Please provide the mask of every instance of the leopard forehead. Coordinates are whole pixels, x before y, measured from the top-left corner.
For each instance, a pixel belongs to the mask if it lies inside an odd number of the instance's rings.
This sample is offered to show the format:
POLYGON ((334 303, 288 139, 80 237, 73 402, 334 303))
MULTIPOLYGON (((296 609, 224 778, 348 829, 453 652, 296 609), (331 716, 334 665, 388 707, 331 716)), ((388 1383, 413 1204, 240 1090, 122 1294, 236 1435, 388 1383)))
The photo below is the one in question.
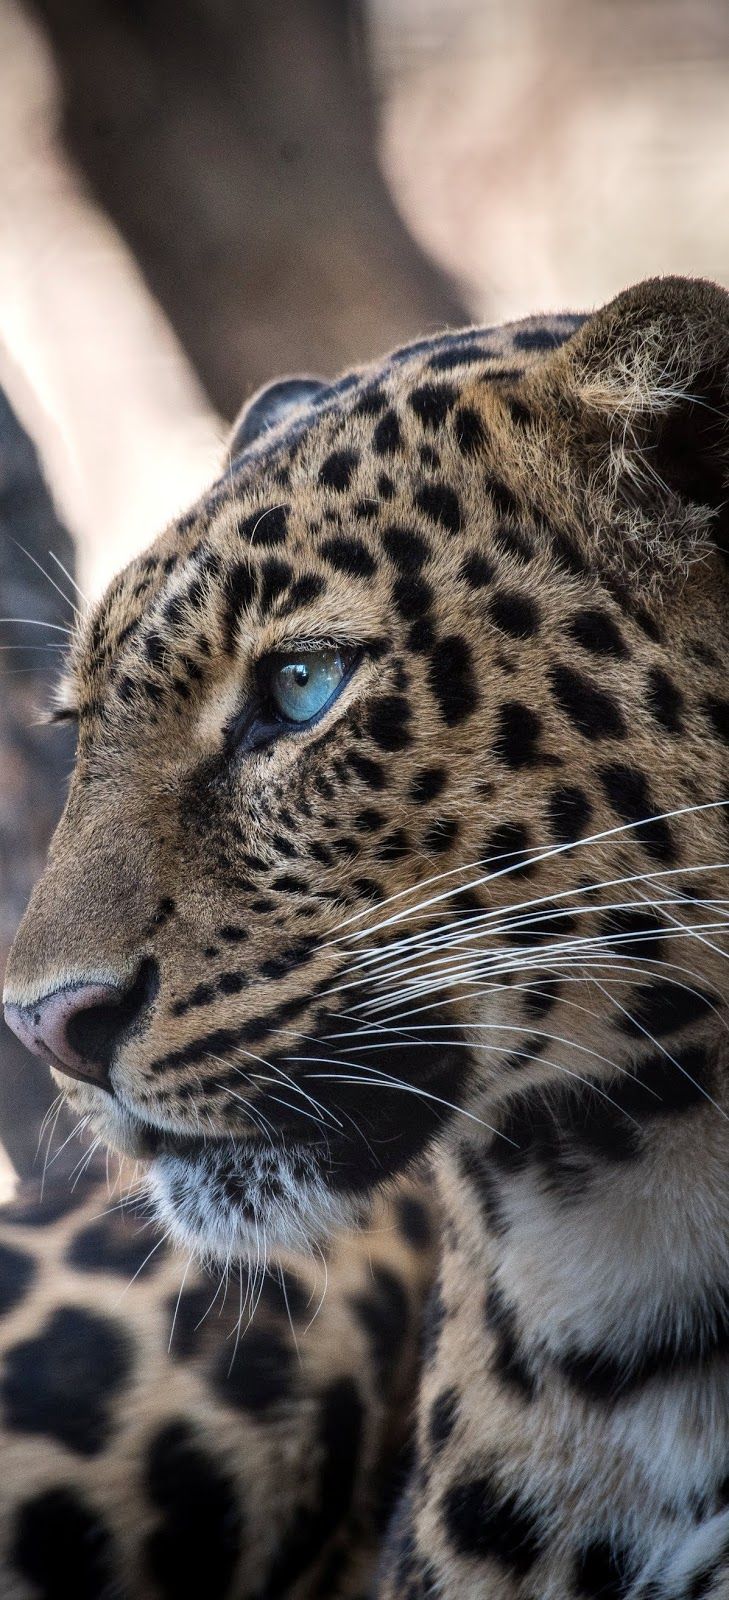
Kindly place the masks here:
POLYGON ((562 316, 432 339, 394 353, 384 365, 325 386, 300 415, 267 432, 234 461, 198 504, 114 580, 73 650, 69 689, 84 722, 112 705, 146 702, 152 721, 163 698, 181 713, 213 656, 237 670, 246 651, 323 633, 381 646, 395 616, 405 649, 426 652, 435 639, 429 606, 442 579, 455 583, 452 602, 486 586, 486 567, 469 543, 469 518, 480 533, 490 508, 506 571, 526 553, 508 523, 519 514, 518 496, 500 475, 501 462, 519 451, 520 409, 512 391, 526 371, 573 332, 582 319, 562 316))

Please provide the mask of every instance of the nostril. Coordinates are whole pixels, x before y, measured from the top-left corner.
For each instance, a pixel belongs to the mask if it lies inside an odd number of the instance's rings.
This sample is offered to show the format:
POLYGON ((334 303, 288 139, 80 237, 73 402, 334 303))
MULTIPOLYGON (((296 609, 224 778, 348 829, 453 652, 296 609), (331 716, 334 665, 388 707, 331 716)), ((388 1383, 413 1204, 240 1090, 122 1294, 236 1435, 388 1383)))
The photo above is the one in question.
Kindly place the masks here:
POLYGON ((118 997, 111 992, 109 998, 74 1010, 66 1021, 66 1037, 71 1049, 82 1061, 99 1065, 108 1071, 120 1042, 133 1031, 153 1003, 159 988, 159 973, 157 962, 147 957, 140 965, 134 982, 125 990, 118 990, 118 997))
POLYGON ((29 1007, 8 1003, 5 1014, 8 1024, 29 1049, 47 1060, 57 1069, 112 1092, 109 1071, 118 1046, 142 1023, 158 992, 160 972, 154 959, 144 959, 132 983, 125 988, 109 983, 79 983, 51 992, 29 1007))

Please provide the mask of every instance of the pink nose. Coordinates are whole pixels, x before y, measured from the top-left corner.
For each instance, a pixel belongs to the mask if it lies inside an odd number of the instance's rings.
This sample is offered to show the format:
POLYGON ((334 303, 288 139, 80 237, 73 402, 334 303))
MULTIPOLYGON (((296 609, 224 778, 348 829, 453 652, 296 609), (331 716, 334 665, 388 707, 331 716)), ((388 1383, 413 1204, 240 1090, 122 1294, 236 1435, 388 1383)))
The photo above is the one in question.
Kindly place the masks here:
POLYGON ((128 1020, 124 990, 114 984, 98 983, 79 984, 53 991, 29 1007, 8 1002, 5 1007, 5 1021, 26 1047, 60 1071, 113 1093, 109 1073, 114 1042, 128 1020))

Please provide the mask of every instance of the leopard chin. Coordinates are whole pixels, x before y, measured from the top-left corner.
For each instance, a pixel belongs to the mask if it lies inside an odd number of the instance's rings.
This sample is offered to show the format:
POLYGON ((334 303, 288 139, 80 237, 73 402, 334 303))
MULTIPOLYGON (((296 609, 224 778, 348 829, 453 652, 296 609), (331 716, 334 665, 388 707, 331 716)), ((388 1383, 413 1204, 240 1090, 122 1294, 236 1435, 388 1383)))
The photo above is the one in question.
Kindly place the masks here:
POLYGON ((254 1139, 226 1139, 210 1141, 189 1141, 183 1150, 164 1149, 151 1163, 146 1183, 157 1217, 175 1244, 207 1261, 229 1263, 236 1260, 261 1262, 272 1249, 312 1251, 321 1246, 338 1228, 356 1223, 360 1208, 354 1195, 338 1194, 327 1185, 317 1154, 303 1146, 269 1147, 254 1139))

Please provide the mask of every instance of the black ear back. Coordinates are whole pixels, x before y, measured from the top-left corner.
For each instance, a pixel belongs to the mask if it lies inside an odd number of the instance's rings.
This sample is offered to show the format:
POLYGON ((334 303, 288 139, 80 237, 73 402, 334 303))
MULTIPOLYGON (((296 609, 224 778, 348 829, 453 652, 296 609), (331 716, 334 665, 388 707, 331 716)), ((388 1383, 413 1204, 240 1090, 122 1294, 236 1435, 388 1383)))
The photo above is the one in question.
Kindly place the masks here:
POLYGON ((229 446, 231 458, 235 459, 283 422, 287 416, 305 410, 329 387, 325 380, 307 376, 280 379, 264 386, 244 405, 235 423, 229 446))

